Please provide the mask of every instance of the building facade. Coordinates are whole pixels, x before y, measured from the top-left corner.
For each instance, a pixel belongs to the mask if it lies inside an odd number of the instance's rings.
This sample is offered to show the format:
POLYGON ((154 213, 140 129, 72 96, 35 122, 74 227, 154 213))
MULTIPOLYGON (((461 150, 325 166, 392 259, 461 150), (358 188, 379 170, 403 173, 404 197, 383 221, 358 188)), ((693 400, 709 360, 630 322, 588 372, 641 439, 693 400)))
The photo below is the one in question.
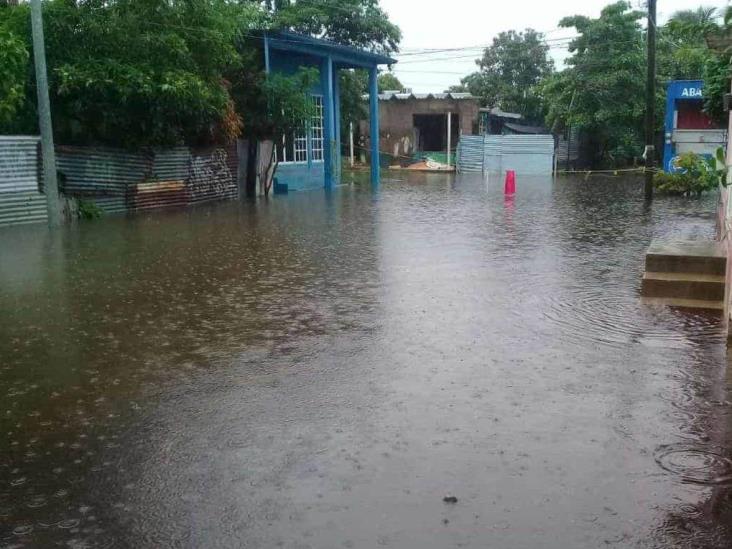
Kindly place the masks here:
POLYGON ((726 129, 715 123, 704 111, 704 82, 700 80, 671 81, 667 88, 664 145, 664 170, 671 173, 675 168, 675 161, 681 154, 689 152, 707 156, 713 156, 718 148, 726 146, 726 129))
MULTIPOLYGON (((379 65, 394 65, 395 60, 386 56, 294 33, 281 31, 264 35, 264 60, 266 73, 294 74, 302 67, 313 67, 319 69, 320 79, 310 90, 317 109, 312 121, 306 121, 303 131, 291 136, 284 136, 275 143, 278 165, 275 176, 279 188, 289 191, 332 187, 340 181, 340 96, 338 70, 365 69, 369 71, 370 120, 378 129, 379 117, 377 78, 379 65)), ((375 185, 379 180, 379 166, 377 162, 372 168, 371 179, 375 185)))
POLYGON ((453 155, 457 147, 460 135, 474 135, 478 129, 478 119, 479 105, 478 99, 466 93, 420 94, 408 93, 386 92, 379 95, 379 115, 378 140, 371 140, 373 124, 369 121, 362 121, 359 128, 362 139, 372 145, 377 142, 382 155, 391 163, 407 162, 422 153, 437 152, 446 153, 449 146, 453 155))

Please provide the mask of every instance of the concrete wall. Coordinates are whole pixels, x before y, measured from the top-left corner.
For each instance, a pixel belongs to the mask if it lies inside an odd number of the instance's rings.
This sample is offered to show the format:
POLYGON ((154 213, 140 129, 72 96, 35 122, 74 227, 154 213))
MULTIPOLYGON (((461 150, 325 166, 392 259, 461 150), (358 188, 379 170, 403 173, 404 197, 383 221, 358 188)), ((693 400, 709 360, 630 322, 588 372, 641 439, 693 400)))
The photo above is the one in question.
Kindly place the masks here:
MULTIPOLYGON (((459 134, 470 135, 477 133, 479 106, 477 99, 434 99, 394 99, 386 101, 379 101, 379 115, 380 125, 379 148, 382 152, 395 156, 403 155, 410 156, 415 152, 415 134, 413 124, 413 115, 418 114, 445 114, 449 112, 453 112, 453 118, 459 121, 459 134)), ((360 126, 360 133, 365 143, 370 142, 370 126, 368 121, 361 121, 360 126)), ((457 140, 453 141, 452 147, 457 147, 457 140)))
POLYGON ((725 314, 728 321, 728 345, 732 347, 732 231, 732 198, 729 185, 732 184, 732 112, 729 116, 727 155, 728 179, 728 186, 721 190, 720 200, 718 204, 717 233, 718 239, 726 244, 727 248, 727 259, 726 288, 725 303, 726 309, 725 314))

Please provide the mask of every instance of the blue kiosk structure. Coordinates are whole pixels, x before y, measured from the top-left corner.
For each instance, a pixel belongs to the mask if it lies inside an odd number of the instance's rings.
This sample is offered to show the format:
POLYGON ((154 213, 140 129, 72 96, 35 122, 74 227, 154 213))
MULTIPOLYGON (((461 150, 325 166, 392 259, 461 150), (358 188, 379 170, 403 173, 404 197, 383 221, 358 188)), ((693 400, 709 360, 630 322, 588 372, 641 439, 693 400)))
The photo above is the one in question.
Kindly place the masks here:
POLYGON ((726 146, 726 131, 717 124, 703 111, 704 101, 704 82, 700 80, 680 80, 669 82, 667 88, 664 145, 664 170, 672 173, 675 169, 675 160, 682 154, 686 152, 693 152, 701 155, 710 156, 714 155, 717 148, 726 146))
MULTIPOLYGON (((282 142, 275 144, 279 163, 276 177, 279 185, 288 190, 303 190, 319 188, 331 188, 339 181, 341 165, 340 144, 340 95, 338 71, 344 69, 365 69, 369 71, 370 126, 377 130, 371 134, 378 136, 379 117, 377 76, 379 65, 393 65, 397 61, 387 56, 286 31, 264 33, 263 40, 265 71, 271 73, 293 74, 303 67, 314 67, 319 69, 320 79, 311 92, 316 108, 316 114, 306 130, 292 136, 283 136, 282 142)), ((371 181, 375 186, 380 180, 379 163, 371 161, 371 181)), ((379 159, 379 137, 371 140, 371 158, 379 159)))

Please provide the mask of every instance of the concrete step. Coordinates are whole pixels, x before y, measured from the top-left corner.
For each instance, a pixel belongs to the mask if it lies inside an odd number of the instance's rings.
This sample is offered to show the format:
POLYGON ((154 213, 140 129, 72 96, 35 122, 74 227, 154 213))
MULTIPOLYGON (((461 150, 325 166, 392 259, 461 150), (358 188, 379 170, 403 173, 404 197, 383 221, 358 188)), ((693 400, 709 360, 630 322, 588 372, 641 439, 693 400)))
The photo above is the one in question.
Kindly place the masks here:
POLYGON ((673 307, 687 309, 692 309, 703 310, 720 313, 721 315, 724 311, 724 301, 712 301, 670 298, 662 298, 642 297, 642 303, 646 305, 653 305, 673 307))
POLYGON ((700 274, 724 276, 726 272, 727 259, 726 248, 723 244, 715 241, 686 241, 668 242, 656 241, 651 244, 646 255, 646 272, 678 273, 696 273, 700 274))
POLYGON ((641 293, 643 297, 654 298, 670 298, 686 300, 710 301, 715 302, 724 300, 725 294, 725 276, 690 273, 666 272, 646 272, 643 277, 641 293))

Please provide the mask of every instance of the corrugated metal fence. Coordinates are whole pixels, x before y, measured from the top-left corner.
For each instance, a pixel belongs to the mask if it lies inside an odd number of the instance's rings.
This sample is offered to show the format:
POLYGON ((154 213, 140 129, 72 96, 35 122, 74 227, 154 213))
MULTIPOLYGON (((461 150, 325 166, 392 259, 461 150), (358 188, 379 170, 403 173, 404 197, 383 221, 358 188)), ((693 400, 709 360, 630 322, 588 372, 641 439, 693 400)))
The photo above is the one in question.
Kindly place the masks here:
POLYGON ((42 222, 47 220, 45 197, 39 191, 39 154, 40 138, 32 136, 0 136, 0 226, 14 224, 42 222))
MULTIPOLYGON (((189 205, 209 201, 238 198, 238 161, 236 144, 226 146, 198 149, 183 147, 157 151, 135 152, 104 148, 57 146, 57 164, 59 175, 59 188, 65 195, 94 202, 103 210, 110 213, 189 205)), ((40 155, 39 138, 31 136, 0 136, 0 225, 40 222, 47 220, 45 198, 40 191, 40 155)))
POLYGON ((238 197, 237 171, 238 165, 236 144, 228 146, 203 149, 192 149, 185 147, 141 153, 130 153, 113 149, 78 147, 59 147, 57 155, 58 168, 61 175, 61 188, 68 195, 91 200, 106 212, 119 212, 188 205, 208 201, 233 199, 238 197))
POLYGON ((560 136, 557 147, 557 163, 560 169, 569 169, 573 166, 576 166, 579 159, 580 147, 580 133, 578 129, 574 127, 571 131, 569 136, 560 136))
POLYGON ((484 140, 483 136, 472 136, 464 135, 460 137, 458 145, 458 167, 459 171, 468 172, 483 172, 484 150, 484 140))
POLYGON ((550 135, 509 135, 503 136, 490 135, 486 136, 462 136, 459 143, 458 170, 462 172, 481 172, 486 173, 513 170, 521 174, 550 175, 553 171, 555 146, 554 137, 550 135))

